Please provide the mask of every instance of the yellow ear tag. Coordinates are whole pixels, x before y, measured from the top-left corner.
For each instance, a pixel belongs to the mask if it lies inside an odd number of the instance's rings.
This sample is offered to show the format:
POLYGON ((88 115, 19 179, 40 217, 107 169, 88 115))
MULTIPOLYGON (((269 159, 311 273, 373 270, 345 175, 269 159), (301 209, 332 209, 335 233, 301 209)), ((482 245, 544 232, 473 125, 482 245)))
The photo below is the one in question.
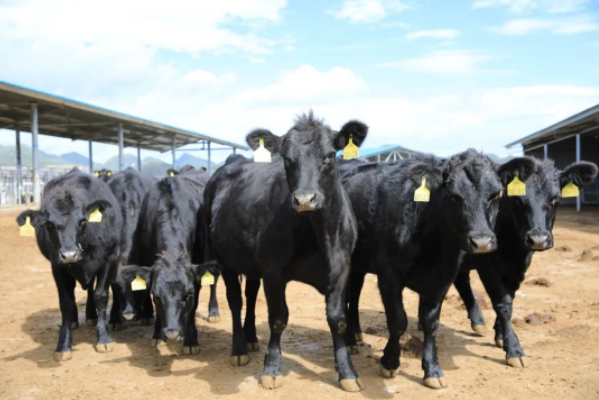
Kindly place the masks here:
POLYGON ((422 183, 420 187, 415 191, 414 196, 414 201, 417 202, 429 202, 430 200, 430 191, 426 186, 426 178, 422 176, 422 183))
POLYGON ((131 287, 132 291, 137 291, 144 290, 147 288, 146 283, 144 279, 139 276, 141 275, 136 275, 136 277, 131 283, 131 287))
POLYGON ((107 174, 108 177, 112 176, 111 175, 111 171, 108 171, 107 174))
POLYGON ((201 286, 203 286, 214 285, 215 281, 215 279, 213 275, 209 272, 206 272, 201 278, 201 286))
POLYGON ((270 163, 272 160, 271 154, 264 146, 264 139, 259 139, 259 147, 255 150, 254 155, 254 160, 255 162, 259 162, 270 163))
POLYGON ((102 214, 99 209, 94 210, 89 216, 88 221, 91 223, 100 223, 102 220, 102 214))
POLYGON ((562 197, 565 198, 574 197, 578 197, 579 195, 579 188, 572 182, 571 182, 564 186, 562 190, 562 197))
POLYGON ((354 136, 350 135, 349 142, 343 150, 343 159, 348 160, 346 159, 350 159, 357 158, 359 155, 359 148, 354 144, 353 143, 353 137, 354 136))
POLYGON ((516 171, 515 176, 512 182, 508 184, 507 188, 507 192, 508 196, 512 197, 515 196, 526 196, 526 188, 525 184, 521 181, 519 179, 518 175, 518 171, 516 171))
POLYGON ((27 216, 26 221, 24 225, 20 227, 20 231, 19 229, 20 236, 27 237, 35 237, 35 228, 31 225, 30 218, 31 217, 27 216))
POLYGON ((169 174, 171 177, 174 176, 174 172, 171 171, 169 174))
POLYGON ((95 171, 95 176, 98 177, 100 176, 98 175, 100 175, 98 171, 95 171))

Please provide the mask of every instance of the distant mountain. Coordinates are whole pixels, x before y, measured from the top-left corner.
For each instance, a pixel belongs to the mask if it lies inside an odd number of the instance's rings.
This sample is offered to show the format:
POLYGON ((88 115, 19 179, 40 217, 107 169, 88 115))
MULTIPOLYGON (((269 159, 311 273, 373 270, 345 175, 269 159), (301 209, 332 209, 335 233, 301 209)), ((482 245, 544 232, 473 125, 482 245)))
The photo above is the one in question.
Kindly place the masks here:
POLYGON ((74 152, 69 152, 71 153, 67 153, 60 156, 63 160, 70 164, 75 164, 87 167, 89 166, 89 158, 78 153, 74 152))
MULTIPOLYGON (((208 168, 208 162, 205 158, 198 157, 188 153, 183 153, 177 160, 175 164, 176 168, 179 169, 188 164, 193 166, 196 168, 202 168, 200 167, 208 168)), ((211 162, 212 172, 217 168, 217 163, 211 162)))
MULTIPOLYGON (((66 161, 59 156, 49 154, 39 150, 39 156, 40 166, 44 167, 51 166, 66 166, 75 164, 66 161)), ((0 146, 0 165, 12 166, 16 166, 16 151, 15 146, 0 146)), ((32 166, 32 147, 25 145, 21 145, 21 164, 24 166, 32 166)))
POLYGON ((492 154, 486 154, 492 161, 498 164, 503 164, 516 157, 512 156, 500 157, 495 154, 491 153, 492 154))

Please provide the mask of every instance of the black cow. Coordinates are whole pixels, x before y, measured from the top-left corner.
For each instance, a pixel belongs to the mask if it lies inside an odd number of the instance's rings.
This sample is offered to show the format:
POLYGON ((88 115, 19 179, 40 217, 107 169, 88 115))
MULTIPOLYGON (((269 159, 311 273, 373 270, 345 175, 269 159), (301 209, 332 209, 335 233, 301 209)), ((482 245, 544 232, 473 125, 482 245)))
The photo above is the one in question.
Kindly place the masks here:
POLYGON ((424 330, 424 346, 422 362, 425 386, 439 388, 447 386, 437 358, 435 342, 442 302, 457 273, 465 253, 488 253, 496 248, 496 239, 493 231, 502 187, 494 163, 487 157, 473 150, 469 150, 444 161, 432 157, 423 157, 392 164, 384 163, 346 163, 340 169, 341 180, 351 199, 359 227, 358 242, 352 258, 352 274, 350 284, 350 327, 347 337, 348 343, 355 344, 354 334, 360 335, 357 304, 366 273, 377 273, 380 292, 386 311, 389 339, 380 362, 380 373, 389 379, 398 373, 400 358, 399 339, 407 329, 407 319, 402 300, 403 289, 407 287, 419 293, 421 300, 419 314, 424 330), (430 202, 414 202, 415 191, 424 183, 430 191, 430 202))
POLYGON ((248 341, 252 350, 257 348, 254 317, 255 300, 259 285, 259 278, 263 279, 269 314, 270 339, 266 352, 263 372, 260 381, 264 388, 276 388, 282 384, 280 339, 288 321, 288 310, 285 298, 286 284, 293 280, 304 282, 314 287, 326 296, 326 315, 333 339, 336 369, 339 373, 341 387, 347 391, 358 391, 363 387, 354 369, 344 339, 346 327, 346 306, 345 301, 351 254, 357 237, 357 224, 348 197, 338 180, 335 153, 346 146, 351 136, 358 147, 367 135, 367 127, 357 120, 346 123, 340 131, 334 131, 311 113, 297 118, 292 129, 280 138, 267 130, 256 130, 247 135, 247 143, 255 150, 263 139, 265 148, 274 154, 279 152, 282 157, 274 157, 272 163, 255 163, 238 155, 230 156, 226 164, 214 173, 205 190, 205 207, 213 250, 219 263, 223 266, 223 275, 227 289, 227 297, 233 318, 233 341, 231 362, 234 366, 248 364, 248 341), (246 295, 248 300, 245 328, 241 322, 242 299, 238 275, 247 275, 246 295))
POLYGON ((157 344, 168 339, 183 340, 183 353, 192 354, 199 352, 198 334, 195 322, 195 313, 197 309, 201 278, 208 270, 214 275, 218 275, 218 268, 214 265, 203 264, 199 265, 194 264, 203 252, 197 252, 198 256, 193 255, 194 245, 203 248, 206 238, 197 236, 197 226, 199 210, 208 176, 205 172, 195 170, 161 180, 148 192, 143 202, 128 263, 132 264, 120 270, 117 282, 119 287, 120 301, 132 309, 138 308, 148 291, 132 292, 131 282, 138 276, 145 280, 151 292, 156 310, 156 318, 154 336, 157 344))
POLYGON ((120 233, 122 229, 122 218, 119 204, 108 186, 101 180, 93 178, 75 168, 68 173, 52 180, 46 185, 39 211, 27 210, 18 216, 17 223, 22 226, 26 223, 26 218, 30 217, 31 224, 35 227, 37 242, 41 252, 51 263, 53 276, 58 290, 62 320, 58 344, 55 354, 55 360, 69 360, 72 356, 72 335, 71 330, 78 327, 78 317, 74 291, 77 280, 92 295, 96 309, 86 309, 86 319, 90 320, 99 319, 96 326, 97 336, 96 351, 103 353, 113 350, 113 343, 109 333, 106 318, 109 285, 116 275, 119 256, 120 233), (93 222, 98 215, 98 210, 101 214, 101 222, 93 222), (95 289, 91 286, 97 281, 95 289))
MULTIPOLYGON (((137 225, 139 214, 143 200, 146 194, 157 181, 155 177, 147 173, 140 172, 132 168, 128 168, 121 172, 114 174, 108 182, 109 186, 119 203, 123 220, 123 227, 121 236, 120 249, 121 252, 119 261, 121 266, 126 266, 132 245, 133 237, 137 225)), ((134 316, 142 320, 142 324, 148 324, 149 320, 153 318, 153 312, 151 301, 147 301, 143 309, 137 310, 137 316, 131 309, 121 310, 120 305, 118 300, 120 296, 114 295, 110 318, 110 323, 115 329, 119 329, 122 325, 122 316, 124 315, 126 319, 133 319, 134 316)), ((118 286, 113 286, 113 292, 118 290, 118 286)))
MULTIPOLYGON (((190 171, 196 170, 196 168, 189 164, 187 164, 184 166, 179 170, 172 168, 167 169, 166 174, 167 172, 167 176, 172 176, 176 175, 190 171)), ((205 167, 201 167, 200 170, 205 171, 207 171, 205 167)))
POLYGON ((96 177, 104 181, 104 182, 108 182, 111 179, 112 175, 112 171, 107 169, 103 169, 99 170, 96 170, 94 174, 95 174, 96 177))
POLYGON ((498 250, 492 254, 466 257, 456 280, 455 285, 466 306, 473 330, 482 335, 486 331, 484 318, 472 292, 469 279, 469 270, 476 269, 491 299, 497 318, 494 326, 496 344, 506 352, 506 363, 514 368, 525 367, 529 364, 511 324, 513 303, 516 292, 519 288, 531 263, 534 252, 553 248, 552 231, 562 188, 571 182, 582 188, 594 180, 598 170, 596 164, 585 162, 571 165, 563 171, 558 170, 550 160, 542 161, 535 158, 513 159, 501 167, 499 173, 504 186, 513 180, 516 172, 526 186, 526 196, 502 197, 496 228, 496 233, 498 240, 498 250))

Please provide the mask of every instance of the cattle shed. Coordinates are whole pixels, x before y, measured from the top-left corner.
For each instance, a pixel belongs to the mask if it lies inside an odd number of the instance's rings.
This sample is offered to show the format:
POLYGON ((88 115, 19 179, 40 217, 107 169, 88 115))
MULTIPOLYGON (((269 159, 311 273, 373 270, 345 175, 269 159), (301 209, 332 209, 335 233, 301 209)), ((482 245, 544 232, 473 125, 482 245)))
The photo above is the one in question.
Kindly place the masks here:
POLYGON ((85 140, 89 142, 90 171, 93 170, 93 142, 116 144, 119 148, 119 167, 123 169, 123 151, 125 147, 137 147, 138 168, 141 168, 140 149, 153 150, 163 152, 172 151, 173 168, 176 158, 176 149, 182 146, 197 143, 203 144, 201 150, 207 151, 208 167, 210 169, 211 151, 218 150, 247 150, 246 146, 219 139, 203 134, 140 118, 59 96, 0 81, 0 129, 14 129, 16 138, 17 163, 17 185, 20 180, 21 163, 20 132, 30 132, 32 136, 33 168, 33 202, 40 202, 38 138, 39 134, 78 140, 85 140), (210 144, 216 144, 226 147, 214 148, 210 144))
MULTIPOLYGON (((542 159, 552 159, 560 170, 573 163, 585 160, 599 164, 599 104, 597 105, 507 145, 508 148, 518 145, 522 145, 524 154, 542 159)), ((597 179, 583 191, 577 199, 563 199, 566 204, 575 202, 579 212, 582 204, 599 204, 599 179, 597 179)))
POLYGON ((369 161, 387 162, 405 159, 421 154, 420 152, 397 145, 387 145, 377 148, 365 148, 359 150, 359 158, 369 161))

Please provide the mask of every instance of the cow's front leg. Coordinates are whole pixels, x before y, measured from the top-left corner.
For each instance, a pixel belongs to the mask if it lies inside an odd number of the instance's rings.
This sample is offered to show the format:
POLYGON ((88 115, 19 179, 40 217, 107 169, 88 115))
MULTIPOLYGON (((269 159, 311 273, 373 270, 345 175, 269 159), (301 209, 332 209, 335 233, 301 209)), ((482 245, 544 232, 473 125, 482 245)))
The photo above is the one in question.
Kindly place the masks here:
POLYGON ((495 311, 497 315, 496 329, 496 344, 501 344, 506 353, 506 362, 510 367, 520 368, 528 366, 528 361, 517 336, 513 329, 511 321, 513 304, 513 298, 510 292, 506 287, 504 283, 500 272, 492 266, 479 269, 479 273, 484 286, 491 299, 495 311), (499 336, 497 332, 502 332, 499 336))
POLYGON ((110 317, 109 324, 113 327, 113 331, 117 331, 122 330, 123 326, 123 320, 121 308, 118 296, 116 294, 116 289, 113 285, 113 300, 110 313, 110 317))
POLYGON ((334 348, 335 364, 336 369, 339 374, 339 385, 344 391, 353 392, 360 392, 364 387, 358 376, 353 366, 349 350, 346 344, 345 337, 347 326, 347 293, 349 273, 349 265, 347 265, 334 283, 330 287, 330 291, 326 297, 326 308, 327 320, 332 336, 334 348))
POLYGON ((400 339, 407 329, 407 316, 403 305, 402 292, 403 288, 399 285, 397 277, 393 274, 386 273, 384 278, 379 275, 379 287, 386 315, 389 334, 389 338, 380 361, 380 367, 379 371, 382 376, 386 378, 392 378, 396 376, 399 371, 401 350, 400 345, 400 339))
POLYGON ((92 281, 87 291, 88 294, 86 304, 86 325, 91 327, 96 326, 98 318, 96 307, 94 299, 94 282, 92 281))
POLYGON ((471 286, 469 272, 470 271, 458 274, 454 283, 455 286, 459 294, 463 301, 468 313, 468 317, 471 322, 471 327, 473 331, 482 336, 486 335, 486 324, 479 305, 476 301, 471 286))
POLYGON ((357 270, 352 270, 350 273, 350 279, 348 293, 348 328, 345 337, 346 343, 349 347, 351 354, 358 354, 359 350, 357 344, 363 341, 363 337, 359 319, 359 301, 365 278, 365 273, 357 270))
POLYGON ((73 321, 73 316, 77 314, 77 309, 74 291, 76 282, 74 278, 65 272, 60 267, 52 265, 52 271, 59 296, 59 301, 62 319, 62 323, 60 329, 58 344, 54 354, 55 361, 65 361, 72 359, 72 336, 71 325, 73 321))
POLYGON ((226 288, 227 299, 232 316, 232 320, 233 340, 230 361, 231 365, 236 366, 240 366, 247 365, 250 361, 248 353, 247 345, 241 321, 241 311, 243 304, 241 293, 241 288, 238 275, 234 272, 225 267, 222 273, 226 288))
POLYGON ((151 296, 149 290, 144 290, 141 311, 137 312, 141 321, 141 325, 145 326, 149 326, 153 323, 154 315, 154 309, 151 296))
POLYGON ((196 284, 195 287, 195 294, 194 301, 185 329, 184 340, 182 352, 189 355, 198 354, 200 349, 198 338, 198 332, 197 327, 195 321, 195 317, 197 309, 199 303, 200 285, 196 284))
POLYGON ((102 271, 99 277, 98 275, 97 285, 94 292, 94 299, 98 316, 98 321, 96 326, 97 342, 95 347, 97 352, 102 353, 106 353, 112 351, 114 348, 114 344, 110 336, 106 317, 108 300, 108 291, 109 287, 108 280, 108 268, 102 271))
POLYGON ((256 331, 255 310, 258 292, 261 284, 260 279, 247 279, 246 282, 245 292, 246 300, 246 315, 243 328, 244 330, 245 337, 249 351, 253 352, 258 351, 260 347, 256 331))
POLYGON ((443 294, 439 300, 428 300, 422 296, 420 297, 419 318, 422 325, 424 336, 424 344, 422 360, 422 367, 424 371, 424 385, 434 389, 439 389, 447 387, 443 372, 438 361, 436 345, 436 336, 439 328, 441 307, 445 295, 443 294))
POLYGON ((215 323, 220 322, 220 317, 218 301, 217 296, 217 290, 218 276, 214 279, 214 284, 210 286, 209 312, 208 318, 208 322, 215 323))
POLYGON ((285 296, 286 284, 280 276, 273 274, 263 276, 265 294, 268 307, 268 316, 270 331, 270 339, 266 350, 263 373, 260 378, 260 382, 263 387, 269 389, 273 389, 281 387, 283 383, 283 378, 281 370, 281 355, 280 340, 283 332, 287 325, 289 315, 285 296))

